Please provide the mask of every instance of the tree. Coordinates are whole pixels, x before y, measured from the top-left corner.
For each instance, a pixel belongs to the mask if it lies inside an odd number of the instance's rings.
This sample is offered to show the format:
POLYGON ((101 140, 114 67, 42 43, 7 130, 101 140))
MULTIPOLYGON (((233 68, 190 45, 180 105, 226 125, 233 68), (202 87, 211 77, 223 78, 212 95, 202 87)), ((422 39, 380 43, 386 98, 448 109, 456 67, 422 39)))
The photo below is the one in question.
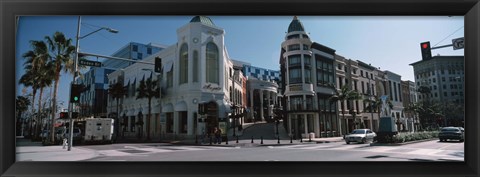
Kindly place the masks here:
POLYGON ((17 131, 20 130, 21 130, 21 123, 25 121, 23 121, 24 119, 20 116, 29 108, 27 107, 31 104, 29 99, 27 97, 21 96, 17 96, 16 101, 16 110, 15 110, 17 115, 16 118, 17 118, 16 123, 17 121, 17 131))
POLYGON ((109 84, 108 94, 112 96, 113 99, 116 99, 117 104, 116 105, 117 110, 115 124, 115 128, 116 136, 118 136, 119 132, 119 111, 119 100, 123 98, 127 93, 127 91, 123 86, 121 82, 117 82, 117 83, 110 85, 109 84))
POLYGON ((56 108, 56 101, 58 88, 60 80, 60 73, 64 68, 64 72, 69 72, 67 71, 74 72, 71 70, 73 62, 73 55, 75 51, 75 46, 71 45, 72 41, 71 39, 67 39, 63 33, 56 31, 52 37, 46 35, 45 39, 49 47, 49 57, 50 61, 54 66, 54 79, 55 83, 52 101, 53 101, 52 111, 51 116, 52 114, 51 130, 50 139, 53 144, 54 142, 54 134, 55 136, 54 128, 56 108))
MULTIPOLYGON (((42 98, 43 93, 43 89, 47 83, 44 82, 50 73, 47 72, 48 62, 48 48, 46 44, 42 41, 31 40, 30 42, 32 49, 23 54, 22 57, 26 59, 24 66, 26 73, 20 77, 20 83, 28 87, 32 87, 33 92, 33 96, 32 103, 35 104, 35 98, 37 90, 40 89, 39 102, 39 112, 41 111, 40 109, 42 98)), ((35 132, 34 136, 36 137, 38 131, 32 131, 33 127, 32 126, 33 121, 31 119, 30 132, 35 132)), ((32 113, 35 112, 32 104, 32 113)))
POLYGON ((147 140, 150 140, 150 129, 151 109, 151 102, 152 98, 159 98, 160 94, 159 95, 160 90, 158 86, 157 85, 157 81, 152 79, 152 74, 147 80, 143 79, 140 82, 139 88, 137 88, 138 95, 137 95, 136 99, 140 99, 147 98, 148 100, 148 108, 149 106, 147 121, 146 120, 147 132, 147 140))
MULTIPOLYGON (((373 112, 377 112, 379 118, 380 116, 380 115, 382 107, 382 101, 377 95, 376 97, 375 95, 374 100, 367 99, 369 98, 362 100, 367 103, 365 110, 369 111, 372 110, 373 112)), ((393 109, 393 104, 389 98, 387 101, 387 103, 390 109, 393 109)))
MULTIPOLYGON (((349 102, 354 100, 358 100, 362 99, 361 94, 354 90, 349 89, 349 85, 345 85, 339 90, 335 90, 335 94, 328 99, 332 102, 340 102, 342 111, 342 116, 344 120, 345 118, 345 109, 343 103, 345 101, 349 102)), ((351 110, 351 106, 347 109, 351 110)), ((356 121, 355 118, 354 116, 354 120, 356 121)), ((350 103, 349 105, 351 105, 350 103)))

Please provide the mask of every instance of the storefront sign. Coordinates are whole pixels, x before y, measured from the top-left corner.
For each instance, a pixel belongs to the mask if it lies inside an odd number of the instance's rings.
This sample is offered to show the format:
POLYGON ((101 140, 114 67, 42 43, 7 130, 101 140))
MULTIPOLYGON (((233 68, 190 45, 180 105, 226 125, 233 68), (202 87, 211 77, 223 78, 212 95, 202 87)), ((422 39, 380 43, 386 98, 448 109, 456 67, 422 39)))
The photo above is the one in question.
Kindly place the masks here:
POLYGON ((207 84, 203 86, 203 90, 204 89, 214 92, 212 91, 220 91, 222 88, 221 87, 210 84, 207 84))

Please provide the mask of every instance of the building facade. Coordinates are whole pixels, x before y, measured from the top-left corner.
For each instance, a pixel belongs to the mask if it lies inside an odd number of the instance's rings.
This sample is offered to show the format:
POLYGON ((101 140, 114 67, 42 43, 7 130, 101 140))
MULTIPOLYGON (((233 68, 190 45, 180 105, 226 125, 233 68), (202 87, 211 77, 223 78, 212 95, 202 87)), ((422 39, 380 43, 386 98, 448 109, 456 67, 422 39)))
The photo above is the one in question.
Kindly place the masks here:
POLYGON ((396 122, 402 124, 397 124, 397 130, 400 131, 406 130, 404 129, 405 121, 403 111, 404 107, 403 104, 403 100, 401 82, 401 76, 397 74, 390 71, 383 71, 386 73, 388 88, 387 92, 388 98, 391 102, 393 104, 393 108, 391 110, 391 116, 395 118, 396 122))
MULTIPOLYGON (((150 56, 166 48, 166 46, 158 44, 151 43, 147 44, 143 44, 135 42, 130 42, 121 48, 111 55, 111 56, 115 57, 128 59, 135 60, 142 60, 149 56, 150 56)), ((102 63, 105 68, 115 69, 119 69, 124 68, 130 65, 134 64, 134 62, 131 62, 122 60, 104 59, 106 60, 102 63)))
MULTIPOLYGON (((120 60, 107 59, 102 62, 103 67, 92 67, 79 79, 79 83, 83 84, 85 88, 81 94, 79 107, 81 116, 108 117, 117 116, 111 112, 107 112, 108 102, 108 87, 109 89, 108 75, 118 69, 124 68, 132 64, 131 62, 120 60)), ((116 57, 137 60, 141 60, 161 50, 166 47, 160 45, 151 43, 147 44, 143 44, 131 42, 121 48, 110 56, 116 57)))
POLYGON ((446 119, 440 120, 443 126, 463 126, 464 116, 464 105, 465 97, 464 80, 465 76, 464 69, 464 56, 433 56, 430 60, 422 60, 409 65, 413 66, 415 77, 415 85, 418 91, 418 102, 424 102, 439 103, 443 106, 444 114, 446 119))
POLYGON ((336 104, 329 101, 329 99, 335 92, 335 72, 334 68, 335 58, 335 50, 314 42, 309 37, 302 24, 297 17, 294 17, 288 28, 288 31, 281 45, 280 66, 281 85, 282 91, 286 122, 287 132, 295 138, 340 136, 340 122, 336 112, 337 108, 336 104))
POLYGON ((138 63, 133 64, 108 76, 113 85, 115 79, 122 75, 123 79, 115 82, 123 82, 129 93, 124 99, 121 106, 121 111, 125 118, 120 120, 127 136, 139 136, 149 133, 155 138, 172 139, 192 139, 203 133, 211 133, 214 127, 218 127, 226 134, 231 123, 229 117, 232 113, 231 105, 245 105, 245 83, 243 74, 239 72, 234 73, 233 64, 225 48, 224 41, 225 30, 215 25, 210 18, 203 16, 196 16, 188 23, 177 30, 177 43, 166 48, 143 60, 154 63, 154 57, 160 57, 162 61, 162 72, 158 74, 153 73, 153 65, 138 63), (143 125, 137 122, 146 122, 148 107, 148 99, 137 99, 136 89, 139 85, 139 81, 147 79, 160 80, 161 92, 161 98, 152 98, 152 116, 150 125, 143 125), (200 103, 206 105, 206 115, 198 115, 198 108, 200 103), (150 126, 150 132, 146 132, 146 126, 150 126))

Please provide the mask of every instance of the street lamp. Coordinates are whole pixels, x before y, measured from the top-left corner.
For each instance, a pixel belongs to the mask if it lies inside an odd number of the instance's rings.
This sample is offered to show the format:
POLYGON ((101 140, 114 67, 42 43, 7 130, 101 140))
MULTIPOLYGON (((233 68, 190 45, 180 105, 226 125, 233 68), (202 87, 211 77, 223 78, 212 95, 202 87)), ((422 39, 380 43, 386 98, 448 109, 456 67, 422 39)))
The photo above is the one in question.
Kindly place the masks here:
MULTIPOLYGON (((75 50, 74 65, 74 72, 73 76, 72 85, 76 82, 76 79, 78 75, 78 66, 79 48, 80 50, 79 43, 80 39, 82 39, 90 35, 102 30, 106 30, 112 33, 118 33, 118 30, 110 29, 112 28, 102 27, 83 36, 80 36, 81 22, 81 16, 79 16, 78 19, 75 50)), ((68 147, 68 151, 70 151, 73 143, 73 120, 72 116, 73 108, 73 103, 70 102, 68 106, 70 120, 69 123, 69 129, 68 147)), ((54 122, 54 118, 52 118, 52 131, 54 128, 53 126, 54 122)), ((70 94, 72 91, 72 87, 70 87, 70 94)))

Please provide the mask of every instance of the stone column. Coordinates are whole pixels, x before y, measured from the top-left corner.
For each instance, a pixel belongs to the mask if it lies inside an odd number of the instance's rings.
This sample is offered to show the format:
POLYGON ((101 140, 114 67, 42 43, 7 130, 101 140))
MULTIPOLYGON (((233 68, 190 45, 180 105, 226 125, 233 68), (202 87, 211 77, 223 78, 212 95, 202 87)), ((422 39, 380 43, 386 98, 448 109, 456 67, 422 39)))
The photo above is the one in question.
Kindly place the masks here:
POLYGON ((253 117, 253 119, 255 119, 254 114, 254 90, 252 87, 249 92, 250 92, 250 113, 253 117))
POLYGON ((264 116, 263 101, 263 95, 264 97, 263 92, 263 90, 259 90, 260 94, 260 117, 261 119, 259 120, 263 121, 264 120, 264 116))
POLYGON ((305 135, 307 139, 308 137, 308 132, 309 134, 308 129, 308 121, 307 114, 302 115, 304 116, 304 125, 305 135))

